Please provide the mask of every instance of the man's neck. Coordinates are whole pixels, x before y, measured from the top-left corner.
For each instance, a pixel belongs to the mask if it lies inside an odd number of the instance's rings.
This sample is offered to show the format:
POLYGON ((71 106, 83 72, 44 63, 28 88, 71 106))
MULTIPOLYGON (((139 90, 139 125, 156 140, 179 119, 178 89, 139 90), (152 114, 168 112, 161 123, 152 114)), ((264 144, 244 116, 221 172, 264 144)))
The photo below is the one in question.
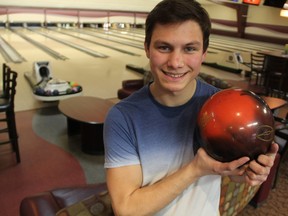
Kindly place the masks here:
POLYGON ((151 93, 156 101, 165 106, 172 107, 180 106, 188 102, 193 96, 195 92, 197 83, 195 79, 194 79, 189 86, 185 86, 187 87, 181 91, 173 92, 169 92, 165 91, 160 88, 158 88, 157 84, 153 83, 150 85, 150 89, 151 93))

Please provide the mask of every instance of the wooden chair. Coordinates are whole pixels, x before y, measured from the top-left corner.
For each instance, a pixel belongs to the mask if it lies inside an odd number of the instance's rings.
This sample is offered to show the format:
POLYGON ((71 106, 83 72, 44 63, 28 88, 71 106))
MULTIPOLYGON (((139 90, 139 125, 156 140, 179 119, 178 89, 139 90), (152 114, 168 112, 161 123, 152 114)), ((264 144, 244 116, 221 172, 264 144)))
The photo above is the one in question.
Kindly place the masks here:
POLYGON ((266 95, 287 99, 288 87, 288 60, 284 58, 273 56, 265 56, 264 66, 265 80, 266 95))
POLYGON ((2 89, 0 90, 1 94, 0 94, 2 97, 4 93, 7 85, 7 82, 6 81, 8 77, 8 73, 10 69, 10 68, 7 64, 3 63, 2 66, 2 89))
POLYGON ((264 79, 264 72, 263 68, 265 56, 261 54, 255 53, 251 53, 250 70, 251 73, 249 82, 251 82, 252 78, 252 77, 255 73, 256 77, 255 84, 258 85, 263 85, 264 79))
POLYGON ((2 72, 5 73, 5 82, 3 86, 3 94, 0 98, 0 109, 1 117, 0 122, 2 122, 4 126, 0 130, 0 145, 11 144, 12 146, 13 152, 17 153, 16 154, 16 157, 17 163, 20 163, 20 155, 18 143, 18 136, 16 126, 15 114, 14 109, 14 98, 16 93, 17 77, 17 73, 13 71, 8 67, 2 72))

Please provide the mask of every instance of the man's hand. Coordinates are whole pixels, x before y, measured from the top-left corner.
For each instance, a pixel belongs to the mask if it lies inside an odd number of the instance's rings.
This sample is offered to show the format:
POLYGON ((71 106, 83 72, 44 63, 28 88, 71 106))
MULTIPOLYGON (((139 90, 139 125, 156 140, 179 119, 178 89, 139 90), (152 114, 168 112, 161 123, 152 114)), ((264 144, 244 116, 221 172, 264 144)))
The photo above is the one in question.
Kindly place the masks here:
POLYGON ((192 165, 193 163, 193 171, 197 173, 199 178, 200 177, 207 175, 216 175, 229 176, 233 175, 238 176, 242 176, 245 172, 245 168, 244 170, 243 165, 249 161, 249 157, 242 157, 236 160, 229 162, 221 162, 216 160, 209 156, 203 148, 200 148, 191 163, 192 165))
POLYGON ((245 182, 253 186, 262 184, 265 180, 266 181, 272 167, 274 163, 275 158, 279 148, 278 144, 272 142, 269 152, 264 155, 264 154, 258 156, 257 160, 250 161, 249 164, 245 165, 242 169, 243 169, 244 167, 245 171, 242 175, 230 175, 231 180, 238 182, 245 182))
POLYGON ((221 162, 216 160, 209 156, 203 148, 199 149, 192 163, 196 168, 199 177, 206 175, 211 175, 216 174, 224 176, 229 176, 233 181, 238 182, 245 182, 253 186, 262 184, 267 178, 274 163, 275 158, 278 151, 278 144, 272 143, 268 153, 264 154, 258 156, 257 160, 249 161, 249 157, 242 157, 236 160, 229 162, 221 162))

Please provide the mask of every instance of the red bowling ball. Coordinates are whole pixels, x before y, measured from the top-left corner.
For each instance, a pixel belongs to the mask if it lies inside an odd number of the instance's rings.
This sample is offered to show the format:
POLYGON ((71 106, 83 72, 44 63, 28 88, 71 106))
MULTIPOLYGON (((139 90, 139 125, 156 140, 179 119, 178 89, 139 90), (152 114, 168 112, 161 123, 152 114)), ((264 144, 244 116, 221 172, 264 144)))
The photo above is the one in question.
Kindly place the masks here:
POLYGON ((264 100, 252 92, 240 89, 227 89, 216 93, 206 101, 200 111, 198 118, 198 124, 201 136, 204 142, 204 147, 209 155, 218 161, 227 162, 237 159, 243 156, 248 156, 251 160, 256 159, 259 154, 263 154, 267 152, 274 138, 274 120, 272 112, 264 100))

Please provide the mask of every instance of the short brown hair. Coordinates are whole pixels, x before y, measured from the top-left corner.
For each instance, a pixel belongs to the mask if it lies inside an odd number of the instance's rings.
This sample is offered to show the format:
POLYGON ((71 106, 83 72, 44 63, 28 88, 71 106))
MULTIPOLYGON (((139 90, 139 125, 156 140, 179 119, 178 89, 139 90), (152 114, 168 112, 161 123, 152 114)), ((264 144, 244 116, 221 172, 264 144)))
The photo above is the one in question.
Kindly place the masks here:
POLYGON ((209 16, 206 10, 195 0, 163 0, 156 5, 154 9, 150 12, 146 20, 145 33, 146 33, 145 40, 145 44, 149 47, 151 40, 152 35, 154 28, 157 23, 162 25, 169 24, 185 22, 185 21, 190 20, 194 21, 198 23, 201 29, 203 36, 203 51, 205 52, 209 45, 209 40, 211 29, 211 21, 209 16))

